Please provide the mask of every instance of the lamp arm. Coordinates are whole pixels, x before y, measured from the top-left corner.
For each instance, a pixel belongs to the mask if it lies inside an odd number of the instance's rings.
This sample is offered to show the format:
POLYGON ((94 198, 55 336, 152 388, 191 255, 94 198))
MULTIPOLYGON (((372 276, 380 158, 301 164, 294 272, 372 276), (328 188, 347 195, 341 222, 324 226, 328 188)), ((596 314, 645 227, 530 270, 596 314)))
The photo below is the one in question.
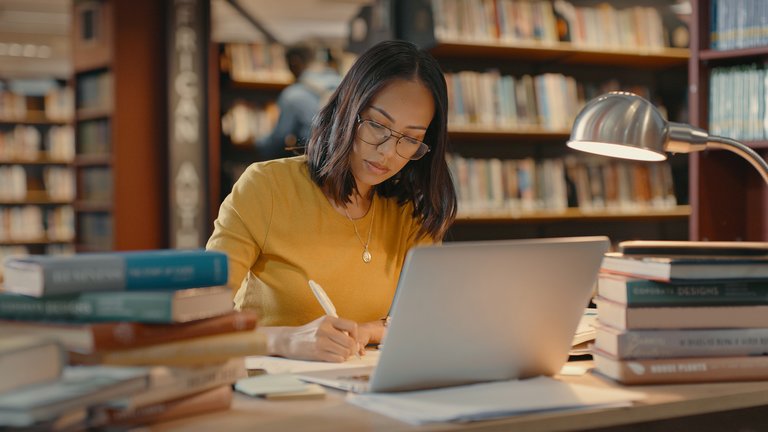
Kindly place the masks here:
POLYGON ((717 136, 710 135, 706 146, 709 150, 711 148, 728 150, 738 154, 752 164, 758 171, 768 185, 768 163, 755 151, 751 148, 733 139, 717 136))

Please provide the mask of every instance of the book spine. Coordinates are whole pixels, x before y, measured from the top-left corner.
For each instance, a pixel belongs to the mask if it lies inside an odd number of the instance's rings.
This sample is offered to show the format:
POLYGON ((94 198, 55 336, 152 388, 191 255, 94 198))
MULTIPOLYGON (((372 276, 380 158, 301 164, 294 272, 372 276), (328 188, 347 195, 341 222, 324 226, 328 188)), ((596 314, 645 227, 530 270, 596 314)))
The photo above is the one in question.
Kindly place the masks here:
POLYGON ((133 322, 107 323, 93 325, 91 328, 93 341, 93 351, 99 351, 148 346, 182 339, 186 339, 238 331, 253 330, 257 322, 256 314, 249 312, 236 312, 216 317, 203 319, 181 324, 154 324, 150 325, 133 322))
POLYGON ((716 328, 768 328, 768 306, 701 306, 679 307, 642 307, 628 308, 624 305, 620 304, 598 297, 596 301, 599 313, 599 323, 618 329, 693 329, 716 328))
POLYGON ((620 359, 664 358, 699 357, 717 357, 762 355, 768 351, 768 329, 713 329, 691 330, 630 330, 623 332, 618 332, 612 329, 597 328, 594 347, 620 359))
POLYGON ((618 360, 599 354, 594 355, 595 367, 597 371, 624 384, 663 384, 763 380, 768 379, 768 357, 763 356, 745 357, 713 357, 665 359, 618 360))
POLYGON ((124 254, 126 271, 125 280, 126 289, 132 290, 149 289, 163 289, 170 290, 221 285, 226 285, 228 276, 228 267, 227 256, 222 253, 207 251, 153 251, 151 252, 133 252, 124 254))
POLYGON ((708 305, 731 305, 768 304, 768 281, 748 282, 731 281, 715 282, 702 282, 696 281, 673 283, 666 283, 640 279, 625 279, 608 277, 601 275, 598 282, 598 294, 615 301, 626 298, 626 303, 629 307, 638 306, 685 306, 708 305))
POLYGON ((194 368, 177 368, 157 367, 150 375, 150 388, 146 391, 119 401, 113 405, 126 409, 134 409, 204 391, 219 386, 233 384, 238 380, 247 376, 244 358, 240 357, 231 359, 224 364, 194 368))
POLYGON ((98 292, 142 290, 174 290, 222 285, 226 285, 228 274, 228 265, 227 256, 221 252, 205 251, 154 250, 141 252, 79 254, 60 258, 53 258, 38 262, 31 262, 10 260, 6 265, 6 291, 38 297, 89 292, 98 292))
POLYGON ((85 293, 81 295, 77 295, 37 298, 7 294, 0 294, 0 318, 12 319, 55 320, 70 320, 86 322, 111 321, 130 321, 150 323, 172 323, 172 292, 133 293, 129 292, 113 293, 85 293))
POLYGON ((160 365, 182 367, 222 362, 234 357, 257 355, 264 355, 266 351, 266 340, 263 334, 252 331, 243 331, 229 334, 210 336, 140 348, 107 352, 100 355, 88 356, 83 356, 73 359, 87 364, 92 363, 98 363, 106 365, 125 366, 160 365))
POLYGON ((230 407, 233 395, 233 391, 229 385, 219 387, 179 399, 159 402, 134 409, 122 409, 110 407, 97 408, 92 417, 90 426, 95 428, 117 425, 146 425, 214 411, 225 410, 230 407))

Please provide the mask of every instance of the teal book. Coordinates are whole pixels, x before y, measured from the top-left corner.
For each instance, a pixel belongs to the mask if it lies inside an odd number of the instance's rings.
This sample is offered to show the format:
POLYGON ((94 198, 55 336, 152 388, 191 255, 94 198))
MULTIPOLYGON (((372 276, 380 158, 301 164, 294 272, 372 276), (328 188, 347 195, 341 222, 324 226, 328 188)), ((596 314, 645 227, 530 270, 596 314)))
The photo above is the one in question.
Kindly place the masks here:
POLYGON ((663 282, 611 274, 601 273, 598 280, 598 292, 601 297, 632 307, 669 306, 768 305, 768 279, 744 280, 681 280, 670 282, 663 282))
POLYGON ((10 293, 0 293, 0 318, 7 319, 68 321, 81 322, 126 321, 149 323, 163 323, 186 322, 221 315, 232 311, 233 307, 231 289, 222 286, 165 291, 89 292, 45 297, 39 298, 10 293))
POLYGON ((156 250, 121 252, 85 253, 66 256, 52 255, 38 255, 9 258, 4 265, 5 291, 14 293, 37 297, 86 292, 110 291, 169 290, 225 285, 228 277, 228 263, 226 254, 214 251, 198 250, 168 250, 156 250))

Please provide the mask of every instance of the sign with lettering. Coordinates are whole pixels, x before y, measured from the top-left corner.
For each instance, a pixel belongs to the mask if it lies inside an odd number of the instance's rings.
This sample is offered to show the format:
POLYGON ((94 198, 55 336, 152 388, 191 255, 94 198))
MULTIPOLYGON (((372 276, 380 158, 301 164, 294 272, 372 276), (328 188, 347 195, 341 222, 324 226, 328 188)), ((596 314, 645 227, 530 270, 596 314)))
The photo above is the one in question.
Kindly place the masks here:
POLYGON ((204 245, 207 237, 206 176, 207 170, 206 161, 207 145, 205 85, 206 79, 207 27, 206 0, 171 0, 170 28, 168 57, 169 61, 169 123, 169 219, 170 245, 174 248, 198 248, 204 245))

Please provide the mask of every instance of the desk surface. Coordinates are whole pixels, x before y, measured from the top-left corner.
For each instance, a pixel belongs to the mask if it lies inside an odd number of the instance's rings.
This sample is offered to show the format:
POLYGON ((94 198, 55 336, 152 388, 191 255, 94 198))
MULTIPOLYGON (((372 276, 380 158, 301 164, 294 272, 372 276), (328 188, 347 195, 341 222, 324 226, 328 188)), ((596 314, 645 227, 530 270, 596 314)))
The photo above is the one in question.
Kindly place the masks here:
MULTIPOLYGON (((638 423, 706 414, 768 405, 768 381, 756 382, 643 386, 632 386, 627 388, 646 393, 647 398, 630 407, 607 409, 597 409, 523 415, 498 420, 459 424, 435 424, 417 427, 344 403, 344 393, 329 390, 325 399, 315 400, 269 401, 237 394, 230 410, 187 418, 152 426, 151 431, 175 431, 198 430, 225 431, 255 430, 260 431, 395 431, 523 431, 527 432, 546 431, 571 431, 613 427, 638 423)), ((617 386, 612 382, 589 373, 578 377, 559 377, 565 381, 601 387, 617 386)), ((763 425, 768 424, 768 409, 761 420, 763 425)))

